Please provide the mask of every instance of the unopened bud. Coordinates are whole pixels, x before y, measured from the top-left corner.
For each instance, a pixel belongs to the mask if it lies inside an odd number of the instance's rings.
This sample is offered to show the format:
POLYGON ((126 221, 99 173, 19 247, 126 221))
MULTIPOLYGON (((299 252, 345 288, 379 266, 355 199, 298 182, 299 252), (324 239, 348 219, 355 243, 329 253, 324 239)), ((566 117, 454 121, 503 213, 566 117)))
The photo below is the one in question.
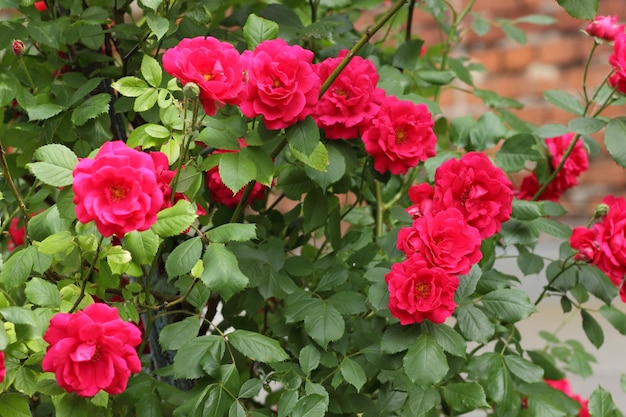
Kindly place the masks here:
POLYGON ((200 89, 198 85, 192 82, 188 82, 183 88, 183 93, 185 97, 192 98, 196 98, 198 97, 200 93, 200 89))
POLYGON ((594 217, 598 218, 606 216, 609 211, 609 206, 606 204, 599 204, 596 208, 594 213, 594 217))
POLYGON ((19 40, 13 40, 12 44, 12 48, 14 55, 18 56, 22 55, 25 49, 25 45, 23 41, 19 40))

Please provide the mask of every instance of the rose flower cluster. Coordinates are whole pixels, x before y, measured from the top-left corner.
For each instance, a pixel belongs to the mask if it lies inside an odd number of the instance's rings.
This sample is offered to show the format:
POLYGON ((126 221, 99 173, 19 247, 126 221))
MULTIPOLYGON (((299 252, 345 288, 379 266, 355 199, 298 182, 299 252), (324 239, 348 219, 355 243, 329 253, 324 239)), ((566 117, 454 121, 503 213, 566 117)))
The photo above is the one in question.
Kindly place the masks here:
POLYGON ((607 275, 620 290, 620 295, 623 301, 626 302, 626 289, 623 284, 626 271, 626 226, 626 199, 622 197, 607 196, 601 202, 606 206, 601 206, 600 220, 590 228, 582 227, 575 227, 570 238, 570 246, 578 251, 576 259, 583 260, 596 266, 607 275))
POLYGON ((454 295, 459 283, 458 275, 467 274, 473 265, 482 259, 481 242, 498 232, 502 223, 509 219, 512 209, 512 185, 502 170, 494 166, 484 153, 470 152, 458 159, 451 159, 442 164, 435 173, 434 186, 424 183, 409 188, 409 198, 414 204, 406 210, 414 219, 412 225, 399 230, 397 246, 407 257, 403 262, 395 263, 385 278, 390 292, 389 308, 393 316, 399 318, 401 324, 419 323, 426 319, 436 323, 441 323, 452 314, 455 308, 454 295))

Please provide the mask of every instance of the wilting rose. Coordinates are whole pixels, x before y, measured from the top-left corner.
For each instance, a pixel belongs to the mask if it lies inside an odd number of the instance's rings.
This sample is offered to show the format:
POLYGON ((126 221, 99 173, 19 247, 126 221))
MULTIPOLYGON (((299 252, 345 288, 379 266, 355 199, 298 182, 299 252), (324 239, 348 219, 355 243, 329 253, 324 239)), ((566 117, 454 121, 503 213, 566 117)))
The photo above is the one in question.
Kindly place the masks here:
MULTIPOLYGON (((312 116, 319 127, 323 129, 327 138, 332 139, 352 139, 358 137, 360 124, 372 118, 377 112, 379 108, 379 104, 385 96, 385 91, 376 87, 379 77, 374 64, 370 61, 355 55, 350 61, 348 65, 344 68, 319 101, 312 116)), ((315 66, 322 82, 325 82, 347 54, 348 50, 344 50, 335 58, 328 58, 315 66)))
POLYGON ((423 322, 426 318, 434 323, 443 323, 453 312, 456 307, 454 300, 454 294, 459 283, 458 277, 448 274, 441 268, 430 268, 424 260, 417 257, 409 257, 405 262, 393 264, 391 270, 385 277, 390 295, 388 308, 393 316, 399 319, 402 325, 423 322))
POLYGON ((389 171, 394 175, 405 174, 408 170, 436 154, 435 148, 437 139, 433 131, 434 124, 431 114, 424 104, 415 104, 409 101, 402 101, 393 96, 387 96, 382 102, 378 112, 371 121, 363 126, 362 137, 366 152, 374 158, 374 168, 381 173, 389 171))
POLYGON ((437 211, 451 207, 457 208, 463 215, 469 225, 477 229, 483 239, 490 237, 501 229, 501 224, 511 217, 513 196, 511 183, 502 170, 492 164, 490 160, 484 153, 470 152, 458 159, 451 159, 445 162, 436 170, 435 177, 434 206, 437 211))
POLYGON ((622 32, 615 37, 613 48, 613 53, 609 57, 609 62, 613 69, 613 73, 609 78, 609 85, 621 93, 626 93, 626 33, 622 32))
POLYGON ((409 257, 415 257, 424 259, 429 267, 438 267, 451 275, 468 273, 472 265, 478 263, 482 257, 480 249, 482 240, 477 229, 468 225, 462 213, 457 208, 450 208, 434 214, 428 212, 424 217, 416 218, 411 227, 402 228, 399 233, 397 247, 409 257))
POLYGON ((616 14, 611 16, 598 16, 586 26, 586 30, 589 35, 608 41, 614 41, 617 36, 621 33, 624 33, 624 25, 619 24, 616 14))
POLYGON ((42 370, 49 372, 55 372, 58 385, 70 392, 74 392, 83 397, 95 396, 101 389, 112 395, 125 391, 130 375, 141 371, 141 364, 135 348, 141 343, 141 331, 133 324, 121 320, 116 309, 102 303, 95 303, 76 313, 57 313, 51 318, 49 327, 43 338, 49 345, 42 362, 42 370))
POLYGON ((195 83, 200 89, 200 99, 207 115, 215 115, 218 107, 228 104, 238 105, 245 99, 247 92, 240 53, 230 44, 209 36, 183 39, 173 48, 167 50, 163 55, 162 60, 165 71, 177 78, 182 84, 195 83))
POLYGON ((320 79, 312 66, 314 53, 297 45, 290 46, 283 39, 275 39, 262 42, 252 51, 246 51, 241 55, 248 78, 248 97, 240 106, 242 113, 248 117, 263 116, 265 124, 268 129, 275 130, 285 128, 294 124, 298 121, 303 120, 314 111, 317 103, 321 84, 320 79))
POLYGON ((158 182, 153 159, 147 154, 128 147, 123 141, 106 142, 93 159, 83 158, 74 169, 73 191, 75 195, 73 201, 76 206, 77 219, 83 223, 94 221, 101 234, 107 237, 113 235, 122 236, 128 232, 136 230, 147 230, 157 220, 157 214, 163 203, 163 194, 158 182))

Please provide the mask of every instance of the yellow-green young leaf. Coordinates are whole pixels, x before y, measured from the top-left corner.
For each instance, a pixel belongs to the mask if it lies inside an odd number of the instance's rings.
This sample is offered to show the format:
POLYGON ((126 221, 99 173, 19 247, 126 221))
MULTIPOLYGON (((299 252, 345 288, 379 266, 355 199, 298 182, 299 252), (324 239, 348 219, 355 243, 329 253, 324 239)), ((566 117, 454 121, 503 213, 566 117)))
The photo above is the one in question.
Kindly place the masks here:
POLYGON ((195 208, 189 201, 183 200, 179 200, 174 206, 160 211, 157 216, 158 220, 152 227, 152 231, 162 237, 174 236, 179 234, 191 226, 191 225, 197 216, 195 208))
MULTIPOLYGON (((146 20, 149 27, 156 36, 158 41, 167 33, 169 29, 169 20, 165 18, 152 13, 146 15, 146 20)), ((158 83, 156 83, 157 79, 154 80, 154 83, 147 79, 146 79, 152 86, 158 87, 160 83, 160 76, 159 74, 158 83)), ((143 75, 143 69, 142 72, 143 75)))
POLYGON ((159 87, 162 79, 162 71, 161 67, 157 61, 149 55, 144 55, 142 59, 141 66, 141 73, 145 80, 153 87, 159 87))
POLYGON ((151 10, 156 11, 163 1, 164 0, 140 0, 139 3, 143 6, 151 10))
POLYGON ((189 273, 201 256, 202 248, 202 243, 199 237, 195 237, 180 244, 170 253, 165 262, 165 266, 167 274, 170 279, 189 273))
POLYGON ((226 243, 230 241, 237 241, 239 242, 248 241, 256 238, 256 225, 254 224, 226 223, 215 228, 205 233, 205 236, 211 241, 217 243, 226 243))
POLYGON ((158 235, 149 229, 141 232, 133 231, 125 235, 123 241, 123 248, 127 250, 131 253, 133 261, 137 262, 139 264, 143 265, 152 263, 157 252, 161 240, 158 235))
POLYGON ((40 278, 35 277, 26 283, 25 291, 24 292, 29 301, 36 305, 47 307, 56 308, 60 307, 61 301, 59 292, 56 286, 40 278))
POLYGON ((300 151, 296 148, 289 144, 289 148, 293 155, 299 160, 305 164, 319 171, 326 171, 329 161, 328 151, 326 147, 323 143, 319 142, 316 147, 312 154, 308 156, 300 151))
POLYGON ((15 393, 7 393, 0 398, 0 415, 3 417, 31 417, 31 413, 28 400, 24 395, 15 393))
POLYGON ((266 40, 275 39, 278 35, 279 31, 279 27, 276 22, 262 18, 253 13, 249 15, 243 28, 243 35, 249 49, 253 49, 260 43, 266 40))
POLYGON ((71 185, 73 181, 72 172, 78 162, 76 155, 66 146, 58 144, 49 144, 41 147, 36 150, 34 154, 35 159, 41 161, 27 164, 28 169, 40 180, 46 184, 58 187, 71 185))
POLYGON ((258 333, 245 330, 236 330, 228 335, 228 342, 237 350, 246 356, 253 360, 265 363, 281 362, 289 359, 289 356, 280 345, 278 341, 258 333))
POLYGON ((5 326, 4 322, 0 321, 0 351, 4 351, 8 345, 10 340, 6 332, 5 326))
POLYGON ((200 278, 202 274, 204 269, 204 265, 202 261, 202 259, 198 259, 198 260, 195 265, 191 268, 190 275, 194 278, 200 278))
POLYGON ((211 291, 220 295, 224 300, 228 300, 231 296, 243 290, 248 283, 248 279, 240 270, 237 259, 233 253, 222 244, 212 243, 207 249, 203 258, 204 269, 200 278, 211 291))
POLYGON ((71 251, 76 244, 72 235, 70 231, 66 230, 67 231, 62 231, 49 236, 41 242, 39 243, 38 248, 39 252, 46 254, 53 255, 65 252, 68 253, 71 251))
POLYGON ((149 110, 156 104, 158 97, 158 90, 155 88, 149 88, 139 96, 137 97, 133 106, 133 110, 137 112, 141 112, 149 110))
POLYGON ((403 359, 404 368, 407 375, 412 382, 422 387, 427 387, 437 383, 443 379, 448 372, 449 368, 445 354, 441 347, 432 336, 425 334, 421 334, 417 339, 409 348, 403 359))
POLYGON ((109 266, 114 274, 121 274, 125 272, 128 268, 132 260, 132 256, 130 252, 126 250, 119 246, 114 246, 110 248, 106 258, 109 266))
POLYGON ((147 83, 143 80, 137 77, 133 76, 128 76, 120 79, 112 83, 111 86, 121 94, 127 97, 137 97, 143 94, 146 90, 150 88, 147 83))

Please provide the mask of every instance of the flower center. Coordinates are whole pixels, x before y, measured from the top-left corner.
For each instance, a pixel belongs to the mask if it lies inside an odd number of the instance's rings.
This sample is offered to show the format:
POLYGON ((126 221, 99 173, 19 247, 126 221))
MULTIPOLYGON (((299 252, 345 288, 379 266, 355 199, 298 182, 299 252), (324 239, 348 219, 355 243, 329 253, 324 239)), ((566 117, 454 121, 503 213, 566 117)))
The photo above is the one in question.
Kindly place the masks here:
POLYGON ((102 357, 101 347, 100 345, 96 345, 96 348, 94 353, 91 359, 92 362, 98 362, 102 357))
POLYGON ((402 129, 401 129, 397 131, 396 130, 395 139, 396 144, 401 144, 407 141, 408 139, 408 135, 406 131, 402 129))
POLYGON ((419 300, 419 299, 423 299, 428 297, 430 295, 431 289, 429 284, 420 282, 420 283, 415 284, 414 291, 415 289, 415 298, 419 300))
POLYGON ((116 203, 117 203, 123 200, 126 196, 128 191, 127 188, 122 185, 116 184, 117 185, 112 185, 108 187, 108 192, 109 190, 111 200, 116 203))
POLYGON ((283 83, 278 79, 273 79, 273 87, 276 88, 283 87, 283 83))
POLYGON ((348 92, 345 90, 341 88, 338 88, 334 89, 334 94, 337 96, 348 97, 348 92))
POLYGON ((213 74, 203 74, 203 77, 205 81, 209 81, 213 79, 214 78, 213 74))

